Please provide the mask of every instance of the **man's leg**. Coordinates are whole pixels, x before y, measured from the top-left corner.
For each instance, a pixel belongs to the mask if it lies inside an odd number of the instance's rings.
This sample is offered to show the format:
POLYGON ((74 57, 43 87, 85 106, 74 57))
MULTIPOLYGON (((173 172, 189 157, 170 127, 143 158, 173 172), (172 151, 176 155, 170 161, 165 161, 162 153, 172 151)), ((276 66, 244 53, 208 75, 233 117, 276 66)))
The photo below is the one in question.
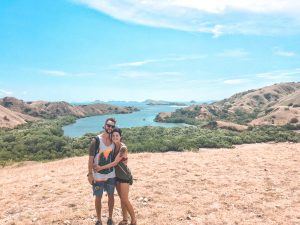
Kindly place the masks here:
POLYGON ((108 202, 109 214, 109 218, 112 219, 113 212, 114 206, 114 195, 108 195, 108 202))
POLYGON ((105 188, 107 192, 108 196, 108 201, 109 217, 107 223, 108 225, 112 225, 114 224, 112 218, 113 214, 114 202, 114 196, 115 182, 115 178, 111 178, 106 181, 106 183, 105 188))
MULTIPOLYGON (((97 182, 93 184, 93 193, 96 197, 95 198, 95 206, 97 217, 97 218, 101 225, 101 210, 102 202, 101 204, 102 197, 104 186, 104 182, 97 182)), ((97 222, 96 224, 98 225, 99 223, 97 222)))
POLYGON ((95 201, 95 207, 98 220, 99 221, 101 222, 101 205, 102 207, 101 203, 102 195, 100 196, 96 196, 95 201))

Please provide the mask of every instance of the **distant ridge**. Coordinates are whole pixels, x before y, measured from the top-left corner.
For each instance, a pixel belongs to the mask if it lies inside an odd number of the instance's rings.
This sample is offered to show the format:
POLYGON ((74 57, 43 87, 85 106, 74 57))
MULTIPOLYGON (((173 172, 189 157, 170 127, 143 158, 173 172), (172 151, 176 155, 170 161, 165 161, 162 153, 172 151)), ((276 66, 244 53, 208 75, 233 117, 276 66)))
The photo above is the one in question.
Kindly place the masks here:
POLYGON ((281 83, 257 89, 250 90, 235 94, 229 98, 209 104, 194 105, 181 109, 179 109, 167 116, 164 114, 157 115, 156 120, 159 121, 172 121, 186 118, 195 120, 196 121, 208 121, 215 120, 224 121, 247 125, 274 125, 299 124, 300 118, 300 82, 290 82, 288 83, 281 83))
POLYGON ((6 97, 1 99, 0 100, 0 127, 13 128, 19 125, 30 121, 34 121, 42 119, 48 119, 55 118, 61 116, 74 116, 78 118, 96 115, 115 113, 130 113, 138 110, 137 108, 131 107, 123 107, 115 106, 107 104, 99 104, 77 105, 73 105, 64 101, 56 102, 38 101, 34 101, 26 102, 13 97, 6 97))
POLYGON ((180 102, 173 102, 161 100, 154 100, 148 99, 144 101, 145 104, 150 105, 171 105, 182 106, 186 106, 187 104, 180 102))

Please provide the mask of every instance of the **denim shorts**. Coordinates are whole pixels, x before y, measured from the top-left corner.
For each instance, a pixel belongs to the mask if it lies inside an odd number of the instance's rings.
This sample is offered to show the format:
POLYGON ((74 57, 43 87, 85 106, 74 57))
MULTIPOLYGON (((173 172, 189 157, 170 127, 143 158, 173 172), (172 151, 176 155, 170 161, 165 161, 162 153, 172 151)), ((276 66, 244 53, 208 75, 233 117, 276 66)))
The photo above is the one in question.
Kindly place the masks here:
POLYGON ((104 190, 105 191, 106 191, 108 195, 114 195, 115 186, 116 182, 115 178, 110 178, 105 181, 98 182, 94 182, 93 185, 93 195, 98 196, 102 196, 104 190))

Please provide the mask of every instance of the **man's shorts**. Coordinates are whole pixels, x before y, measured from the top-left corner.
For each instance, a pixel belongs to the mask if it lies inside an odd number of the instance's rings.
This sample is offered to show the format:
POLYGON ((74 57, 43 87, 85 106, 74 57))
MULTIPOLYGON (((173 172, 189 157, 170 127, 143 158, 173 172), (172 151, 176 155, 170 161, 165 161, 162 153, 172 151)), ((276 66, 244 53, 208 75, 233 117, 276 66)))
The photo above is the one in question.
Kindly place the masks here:
POLYGON ((94 182, 93 185, 93 195, 98 196, 102 196, 104 190, 106 191, 108 195, 114 195, 115 185, 116 183, 115 178, 109 178, 108 180, 99 182, 94 182))

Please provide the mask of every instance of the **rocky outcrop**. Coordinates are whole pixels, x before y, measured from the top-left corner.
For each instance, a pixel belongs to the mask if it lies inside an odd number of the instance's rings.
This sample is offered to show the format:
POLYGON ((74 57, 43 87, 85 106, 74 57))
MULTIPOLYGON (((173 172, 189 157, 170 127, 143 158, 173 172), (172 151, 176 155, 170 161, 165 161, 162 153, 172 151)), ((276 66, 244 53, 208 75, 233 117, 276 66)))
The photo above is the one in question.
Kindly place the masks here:
POLYGON ((212 129, 217 128, 230 130, 237 131, 243 131, 248 129, 248 126, 238 124, 230 122, 222 121, 212 121, 208 123, 205 127, 212 129))
POLYGON ((165 119, 171 116, 171 112, 161 112, 156 116, 155 121, 160 122, 165 121, 165 119))

